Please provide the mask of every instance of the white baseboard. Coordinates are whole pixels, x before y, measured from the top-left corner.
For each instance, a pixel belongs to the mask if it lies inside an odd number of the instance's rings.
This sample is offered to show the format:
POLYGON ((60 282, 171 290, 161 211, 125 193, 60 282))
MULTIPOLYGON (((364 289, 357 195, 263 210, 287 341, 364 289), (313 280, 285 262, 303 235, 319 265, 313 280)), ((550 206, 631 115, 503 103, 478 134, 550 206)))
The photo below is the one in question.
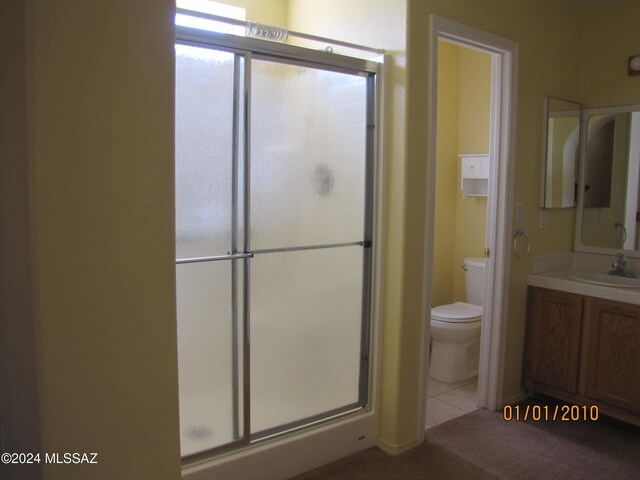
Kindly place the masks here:
POLYGON ((383 440, 378 440, 377 445, 381 450, 390 455, 398 455, 418 446, 419 444, 417 440, 412 440, 398 444, 392 444, 387 442, 383 440))
POLYGON ((513 395, 506 399, 505 400, 502 404, 503 406, 506 405, 512 405, 520 402, 528 398, 528 396, 527 392, 523 391, 522 391, 517 394, 513 395))

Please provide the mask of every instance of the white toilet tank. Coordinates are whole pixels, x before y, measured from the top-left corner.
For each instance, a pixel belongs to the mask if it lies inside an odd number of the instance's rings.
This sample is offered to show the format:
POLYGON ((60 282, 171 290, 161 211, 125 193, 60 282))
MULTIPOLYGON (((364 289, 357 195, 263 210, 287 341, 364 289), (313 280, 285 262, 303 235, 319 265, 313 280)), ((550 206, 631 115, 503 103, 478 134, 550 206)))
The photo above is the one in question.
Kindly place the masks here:
POLYGON ((484 276, 485 258, 481 257, 469 257, 464 259, 465 271, 465 283, 466 303, 482 306, 483 301, 484 283, 484 276))

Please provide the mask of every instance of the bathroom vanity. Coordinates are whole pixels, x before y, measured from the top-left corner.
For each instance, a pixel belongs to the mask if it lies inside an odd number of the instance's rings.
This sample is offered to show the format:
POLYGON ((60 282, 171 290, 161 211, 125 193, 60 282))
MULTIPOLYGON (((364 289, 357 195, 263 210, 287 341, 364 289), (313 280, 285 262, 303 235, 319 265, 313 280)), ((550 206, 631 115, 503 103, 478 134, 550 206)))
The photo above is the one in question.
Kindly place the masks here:
POLYGON ((601 415, 607 415, 640 426, 640 289, 614 288, 588 284, 574 280, 564 271, 546 276, 532 275, 529 282, 523 374, 523 386, 527 389, 579 405, 597 406, 601 415), (618 298, 625 298, 633 303, 623 302, 618 298))
POLYGON ((640 209, 640 105, 584 109, 580 104, 548 96, 544 102, 544 130, 540 206, 544 208, 577 208, 573 252, 544 255, 534 258, 533 274, 529 276, 522 382, 526 389, 587 407, 596 406, 600 413, 640 426, 640 280, 632 273, 640 274, 640 237, 637 225, 640 209), (630 258, 629 270, 626 257, 630 258))
POLYGON ((524 388, 582 406, 597 406, 599 413, 640 426, 640 278, 634 278, 633 272, 640 275, 640 244, 637 225, 640 197, 640 105, 585 109, 575 102, 549 97, 544 102, 544 133, 542 163, 541 208, 577 208, 573 252, 544 255, 534 258, 533 274, 529 276, 527 309, 522 381, 524 388), (629 270, 626 257, 630 258, 629 270))

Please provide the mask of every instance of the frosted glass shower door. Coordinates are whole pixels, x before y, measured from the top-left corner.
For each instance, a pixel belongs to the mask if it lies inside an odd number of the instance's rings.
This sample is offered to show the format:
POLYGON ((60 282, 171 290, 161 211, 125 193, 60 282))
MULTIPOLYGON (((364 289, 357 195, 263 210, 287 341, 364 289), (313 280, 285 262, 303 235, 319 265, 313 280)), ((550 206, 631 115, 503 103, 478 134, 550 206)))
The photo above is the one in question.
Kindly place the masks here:
POLYGON ((368 402, 369 356, 369 320, 372 222, 374 69, 354 59, 359 68, 298 59, 301 49, 289 46, 269 47, 263 52, 255 40, 245 39, 236 47, 235 40, 212 35, 199 40, 192 30, 176 43, 176 264, 181 450, 186 462, 215 453, 233 450, 300 427, 362 409, 368 402), (286 56, 271 55, 271 48, 285 48, 286 56))
POLYGON ((250 186, 251 250, 255 255, 251 262, 250 290, 251 332, 251 437, 265 436, 360 406, 363 375, 362 357, 364 276, 366 252, 365 240, 367 149, 367 77, 299 65, 253 59, 251 67, 251 163, 250 186))
POLYGON ((243 182, 240 173, 242 149, 241 94, 241 72, 244 62, 242 57, 232 53, 206 48, 176 44, 176 266, 181 449, 183 456, 196 454, 246 439, 243 402, 244 354, 243 319, 245 258, 238 252, 243 242, 243 182))

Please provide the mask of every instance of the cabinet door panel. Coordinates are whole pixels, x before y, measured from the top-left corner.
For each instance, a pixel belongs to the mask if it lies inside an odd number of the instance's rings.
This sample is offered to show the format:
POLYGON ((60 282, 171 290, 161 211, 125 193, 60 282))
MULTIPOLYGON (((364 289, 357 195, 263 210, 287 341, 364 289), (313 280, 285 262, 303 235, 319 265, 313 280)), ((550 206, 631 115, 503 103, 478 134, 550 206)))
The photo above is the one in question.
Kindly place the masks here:
POLYGON ((533 289, 531 300, 529 342, 530 356, 528 376, 530 380, 561 389, 570 392, 575 393, 577 389, 577 383, 582 322, 582 298, 576 295, 542 289, 533 289))
POLYGON ((640 410, 640 307, 593 299, 589 308, 589 339, 588 344, 586 394, 591 398, 630 410, 640 410))

